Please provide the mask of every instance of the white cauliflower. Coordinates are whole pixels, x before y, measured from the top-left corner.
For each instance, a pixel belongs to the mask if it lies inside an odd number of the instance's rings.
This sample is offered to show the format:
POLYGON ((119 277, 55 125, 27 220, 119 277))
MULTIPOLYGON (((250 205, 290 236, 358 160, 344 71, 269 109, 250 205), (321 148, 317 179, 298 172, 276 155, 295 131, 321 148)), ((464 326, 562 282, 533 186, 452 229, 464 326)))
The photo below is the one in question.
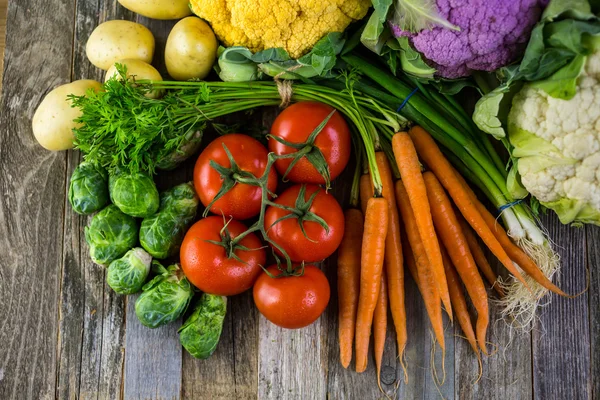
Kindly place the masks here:
POLYGON ((578 79, 576 93, 569 101, 552 97, 535 84, 526 84, 514 98, 508 118, 508 130, 510 142, 514 147, 513 155, 518 158, 518 169, 524 187, 545 206, 554 210, 558 215, 562 223, 594 223, 600 225, 600 51, 587 57, 585 68, 578 79))

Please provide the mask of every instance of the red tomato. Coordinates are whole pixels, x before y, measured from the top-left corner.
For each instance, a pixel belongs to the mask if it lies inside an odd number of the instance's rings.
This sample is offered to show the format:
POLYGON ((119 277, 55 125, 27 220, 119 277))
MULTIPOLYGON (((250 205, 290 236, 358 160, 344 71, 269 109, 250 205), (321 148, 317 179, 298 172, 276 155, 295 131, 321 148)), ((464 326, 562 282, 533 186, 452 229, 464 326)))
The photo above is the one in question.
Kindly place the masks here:
MULTIPOLYGON (((318 319, 325 309, 330 299, 330 286, 324 273, 314 265, 306 265, 302 276, 292 276, 272 278, 264 272, 260 276, 253 287, 253 297, 258 310, 271 322, 283 328, 292 329, 302 328, 311 324, 318 319)), ((277 276, 282 272, 274 265, 267 269, 272 275, 277 276)))
MULTIPOLYGON (((292 143, 304 143, 310 135, 335 108, 319 102, 306 101, 293 104, 280 113, 271 127, 270 134, 292 143)), ((351 139, 349 127, 339 111, 335 111, 327 123, 317 136, 314 145, 320 149, 329 167, 330 179, 335 179, 343 171, 349 160, 351 149, 351 139)), ((323 177, 307 159, 303 156, 290 171, 287 176, 290 181, 298 183, 309 183, 322 184, 326 183, 323 177)), ((299 150, 278 142, 275 138, 270 138, 268 143, 269 151, 279 155, 297 152, 299 150)), ((275 165, 279 173, 283 176, 293 159, 289 158, 277 160, 275 165)))
MULTIPOLYGON (((195 189, 201 201, 205 207, 209 205, 221 188, 224 181, 219 172, 210 165, 211 160, 224 167, 230 168, 231 164, 222 145, 227 147, 240 170, 249 172, 258 178, 264 174, 268 159, 268 153, 265 147, 257 140, 244 134, 228 134, 213 140, 203 151, 198 158, 194 170, 194 183, 195 189)), ((212 205, 210 211, 216 214, 223 214, 227 217, 232 217, 239 220, 244 220, 256 216, 260 212, 262 191, 259 187, 243 183, 236 183, 230 190, 212 205)), ((268 180, 268 187, 270 191, 275 191, 277 184, 277 175, 274 169, 270 170, 268 180)))
MULTIPOLYGON (((207 242, 212 241, 222 242, 220 233, 224 226, 223 217, 211 216, 196 222, 185 235, 180 251, 181 266, 185 275, 192 284, 202 291, 211 294, 227 296, 239 294, 251 288, 259 275, 266 260, 266 253, 259 238, 251 233, 244 237, 239 244, 253 250, 248 251, 240 250, 235 250, 235 254, 241 261, 228 257, 225 247, 207 242)), ((248 229, 245 225, 232 219, 226 227, 232 239, 248 229)))
MULTIPOLYGON (((295 207, 301 188, 305 186, 304 202, 308 200, 314 192, 318 192, 308 210, 301 210, 302 214, 297 217, 286 219, 276 223, 274 222, 285 216, 292 213, 274 206, 267 207, 265 214, 265 227, 269 238, 283 248, 283 249, 293 261, 313 262, 322 260, 333 254, 341 242, 344 230, 344 217, 342 209, 336 199, 322 188, 316 185, 294 185, 278 196, 274 202, 288 207, 295 207), (329 233, 317 222, 309 220, 311 214, 315 214, 326 222, 329 228, 329 233), (302 233, 301 222, 308 237, 302 233)), ((274 249, 280 254, 280 250, 274 249)))

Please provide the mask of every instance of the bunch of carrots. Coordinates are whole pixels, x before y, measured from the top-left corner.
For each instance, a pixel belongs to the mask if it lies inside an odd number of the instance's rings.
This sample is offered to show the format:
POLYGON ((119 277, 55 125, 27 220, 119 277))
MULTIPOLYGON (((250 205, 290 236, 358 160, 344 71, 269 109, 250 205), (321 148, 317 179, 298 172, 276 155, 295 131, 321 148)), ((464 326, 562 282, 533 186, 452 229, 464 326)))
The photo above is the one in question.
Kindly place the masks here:
POLYGON ((412 276, 422 296, 436 340, 445 352, 442 312, 446 312, 451 322, 456 318, 470 345, 479 359, 481 351, 487 355, 486 334, 489 322, 489 304, 484 277, 501 298, 504 292, 479 243, 477 236, 512 275, 527 286, 522 273, 527 274, 544 287, 560 295, 567 296, 547 278, 529 256, 509 238, 506 232, 477 198, 465 181, 444 156, 432 137, 421 127, 415 126, 407 132, 395 133, 392 138, 393 160, 398 168, 400 179, 394 183, 393 167, 383 150, 375 153, 376 165, 380 179, 373 179, 373 173, 355 177, 350 206, 358 206, 357 187, 360 192, 360 207, 346 210, 345 234, 338 253, 338 284, 340 361, 346 369, 350 364, 354 348, 356 371, 361 373, 366 369, 369 344, 372 330, 378 384, 381 389, 380 374, 387 325, 388 303, 396 332, 398 356, 404 366, 403 355, 407 342, 407 324, 404 300, 404 264, 412 276), (477 313, 474 326, 467 305, 467 294, 477 313))

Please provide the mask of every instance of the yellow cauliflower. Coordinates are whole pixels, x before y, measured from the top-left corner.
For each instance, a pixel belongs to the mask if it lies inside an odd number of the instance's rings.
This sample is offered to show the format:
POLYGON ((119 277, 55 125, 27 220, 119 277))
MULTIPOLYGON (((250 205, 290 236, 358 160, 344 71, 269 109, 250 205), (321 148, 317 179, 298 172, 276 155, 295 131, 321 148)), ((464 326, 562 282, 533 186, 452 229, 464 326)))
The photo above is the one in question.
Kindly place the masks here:
POLYGON ((195 0, 191 0, 190 4, 194 13, 209 22, 220 41, 227 46, 244 46, 255 52, 270 48, 284 47, 292 58, 298 58, 308 52, 318 40, 330 32, 342 32, 350 23, 364 18, 371 4, 371 0, 195 0))

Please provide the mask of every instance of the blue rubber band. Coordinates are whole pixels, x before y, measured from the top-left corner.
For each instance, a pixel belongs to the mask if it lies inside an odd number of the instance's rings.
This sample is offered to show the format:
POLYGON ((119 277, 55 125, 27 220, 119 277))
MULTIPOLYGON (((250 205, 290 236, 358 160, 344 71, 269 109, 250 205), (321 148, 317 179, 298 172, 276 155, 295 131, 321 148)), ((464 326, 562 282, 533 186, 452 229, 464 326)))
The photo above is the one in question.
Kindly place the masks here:
POLYGON ((397 110, 398 114, 402 109, 408 102, 411 97, 417 92, 419 88, 417 87, 411 92, 409 94, 400 105, 397 110))
POLYGON ((505 210, 519 204, 523 201, 523 199, 519 199, 514 201, 503 205, 498 208, 499 213, 501 213, 505 210))

